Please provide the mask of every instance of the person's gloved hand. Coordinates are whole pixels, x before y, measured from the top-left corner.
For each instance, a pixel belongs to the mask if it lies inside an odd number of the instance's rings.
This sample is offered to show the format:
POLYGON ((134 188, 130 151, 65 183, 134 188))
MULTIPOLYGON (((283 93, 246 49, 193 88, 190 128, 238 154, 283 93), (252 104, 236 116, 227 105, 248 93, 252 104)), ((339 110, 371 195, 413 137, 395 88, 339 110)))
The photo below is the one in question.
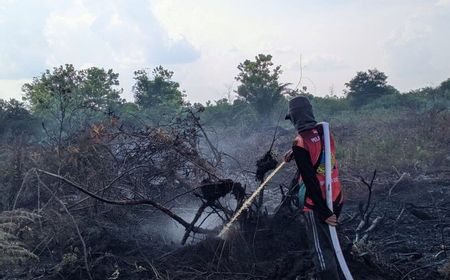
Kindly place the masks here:
POLYGON ((329 217, 325 220, 325 224, 326 223, 331 226, 337 226, 338 223, 337 218, 337 217, 334 213, 333 215, 329 217))
POLYGON ((284 160, 286 163, 291 161, 292 160, 294 155, 293 154, 292 148, 291 150, 287 151, 284 155, 284 160))

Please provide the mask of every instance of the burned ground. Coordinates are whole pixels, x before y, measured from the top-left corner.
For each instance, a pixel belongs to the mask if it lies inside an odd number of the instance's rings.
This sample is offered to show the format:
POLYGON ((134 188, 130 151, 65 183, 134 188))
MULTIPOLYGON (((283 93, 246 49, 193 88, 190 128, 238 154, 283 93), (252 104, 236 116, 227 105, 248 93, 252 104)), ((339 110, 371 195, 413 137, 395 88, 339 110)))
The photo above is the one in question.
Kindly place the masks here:
MULTIPOLYGON (((292 203, 281 203, 289 197, 289 183, 295 171, 295 164, 290 164, 274 177, 264 194, 264 204, 254 203, 223 240, 216 237, 220 229, 242 202, 243 196, 248 196, 259 183, 255 179, 256 163, 272 145, 267 133, 275 128, 241 132, 201 130, 197 121, 186 119, 174 123, 166 129, 156 128, 137 129, 124 126, 104 127, 100 134, 81 133, 77 139, 68 141, 59 155, 53 148, 40 146, 18 147, 8 160, 21 160, 10 177, 20 183, 9 189, 0 218, 0 244, 4 253, 0 259, 2 279, 293 279, 312 279, 314 272, 300 212, 292 203), (204 140, 210 134, 209 144, 204 140)), ((450 211, 450 175, 445 154, 439 162, 387 165, 379 161, 377 153, 369 154, 370 160, 344 155, 341 161, 341 177, 346 199, 338 230, 345 255, 355 279, 444 279, 449 277, 450 211), (374 168, 378 170, 371 191, 371 200, 368 206, 368 189, 364 182, 370 182, 374 168)), ((351 148, 362 137, 351 129, 336 126, 335 134, 339 144, 344 146, 340 153, 355 153, 351 148)), ((273 149, 277 159, 291 144, 292 131, 280 128, 273 149)), ((382 132, 370 127, 360 127, 357 131, 370 130, 374 136, 382 132)))
MULTIPOLYGON (((256 224, 247 224, 245 229, 234 229, 224 241, 214 236, 199 237, 200 241, 193 241, 182 247, 176 239, 164 235, 167 230, 160 218, 155 217, 149 220, 146 209, 139 209, 131 216, 124 209, 111 208, 100 216, 93 215, 78 222, 89 252, 91 274, 94 279, 201 279, 296 279, 310 279, 313 274, 313 266, 307 243, 302 220, 297 211, 281 211, 276 215, 261 215, 256 224)), ((426 177, 404 178, 392 188, 393 184, 375 184, 373 192, 372 212, 369 222, 381 216, 382 221, 370 234, 365 242, 355 243, 355 232, 360 222, 360 203, 366 203, 366 197, 348 197, 339 228, 340 237, 349 266, 356 279, 443 279, 445 275, 445 265, 448 261, 448 243, 450 239, 450 222, 449 211, 450 183, 448 179, 426 177)), ((40 225, 45 228, 53 228, 53 237, 43 245, 37 244, 33 252, 40 257, 39 265, 30 265, 28 273, 16 274, 12 272, 2 276, 6 279, 59 279, 78 279, 86 277, 83 267, 83 259, 79 241, 71 226, 66 226, 60 217, 48 216, 40 225)), ((24 232, 22 238, 28 240, 24 232)))

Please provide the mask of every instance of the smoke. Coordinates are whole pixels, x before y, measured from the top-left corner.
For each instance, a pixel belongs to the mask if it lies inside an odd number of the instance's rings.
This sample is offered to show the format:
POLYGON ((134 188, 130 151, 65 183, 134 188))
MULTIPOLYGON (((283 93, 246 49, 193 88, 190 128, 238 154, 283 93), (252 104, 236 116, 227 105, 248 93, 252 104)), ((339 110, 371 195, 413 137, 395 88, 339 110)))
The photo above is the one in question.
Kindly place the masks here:
MULTIPOLYGON (((181 244, 181 241, 185 233, 185 228, 174 220, 167 216, 159 216, 156 218, 149 219, 140 226, 140 230, 147 235, 157 237, 165 244, 181 244)), ((222 220, 214 213, 211 214, 212 209, 207 208, 195 225, 203 228, 212 229, 219 227, 223 224, 222 220)), ((194 218, 200 205, 195 203, 191 203, 181 207, 173 207, 171 210, 188 222, 191 222, 194 218)), ((187 242, 197 242, 204 239, 205 235, 195 235, 194 239, 190 238, 187 242)))

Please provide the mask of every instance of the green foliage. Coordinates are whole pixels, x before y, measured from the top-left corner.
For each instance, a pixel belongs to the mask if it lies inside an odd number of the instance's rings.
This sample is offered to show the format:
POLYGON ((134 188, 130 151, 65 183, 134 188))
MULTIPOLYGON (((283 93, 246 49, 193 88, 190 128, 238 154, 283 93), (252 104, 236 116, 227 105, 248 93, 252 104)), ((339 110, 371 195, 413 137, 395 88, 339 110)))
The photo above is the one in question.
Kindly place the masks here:
POLYGON ((335 96, 318 97, 310 96, 311 103, 314 109, 316 119, 319 120, 328 120, 328 121, 339 113, 349 110, 349 104, 348 99, 335 96))
POLYGON ((200 104, 195 104, 193 105, 199 107, 199 106, 203 107, 202 114, 202 119, 208 120, 208 125, 215 125, 222 122, 224 126, 229 126, 233 124, 232 118, 230 118, 231 112, 232 112, 233 104, 230 103, 228 99, 224 98, 213 102, 216 104, 212 104, 209 100, 204 107, 200 104))
POLYGON ((441 83, 438 89, 441 91, 447 93, 445 94, 450 94, 450 78, 446 80, 441 83))
MULTIPOLYGON (((323 97, 308 96, 312 103, 317 121, 325 120, 331 122, 337 135, 339 155, 346 167, 366 167, 369 162, 387 162, 392 161, 392 165, 411 166, 419 158, 429 164, 437 151, 442 152, 444 148, 435 142, 428 143, 422 135, 434 135, 435 131, 444 132, 432 128, 438 125, 444 127, 449 114, 450 102, 450 79, 444 81, 437 87, 426 87, 401 94, 387 83, 387 76, 377 69, 360 72, 345 85, 348 89, 346 97, 329 96, 323 97), (397 127, 400 122, 408 124, 401 132, 397 127), (397 137, 403 134, 408 140, 397 137)), ((106 71, 98 68, 91 68, 84 70, 76 70, 71 64, 49 70, 23 87, 25 94, 24 99, 29 103, 30 113, 24 105, 16 100, 0 101, 0 134, 30 131, 36 126, 36 116, 44 120, 46 128, 51 127, 55 138, 59 135, 70 136, 69 132, 97 121, 101 122, 106 115, 118 116, 122 124, 142 126, 147 120, 156 125, 163 125, 187 115, 184 111, 183 93, 178 83, 173 80, 173 72, 159 66, 149 73, 145 70, 136 71, 133 91, 135 95, 135 102, 124 102, 120 99, 118 87, 118 75, 111 70, 106 71)), ((251 136, 254 131, 275 123, 287 110, 287 94, 308 94, 304 92, 291 91, 283 84, 279 82, 281 67, 273 64, 271 55, 260 54, 253 60, 246 60, 238 66, 239 72, 235 79, 239 82, 237 90, 238 99, 233 102, 227 99, 222 99, 202 105, 197 103, 192 107, 198 111, 202 124, 207 127, 222 128, 240 135, 251 136)), ((17 150, 14 156, 2 157, 16 159, 14 166, 22 166, 22 156, 26 151, 17 150)), ((11 170, 12 178, 19 178, 20 171, 11 170)), ((280 122, 287 129, 291 128, 289 122, 280 122)), ((11 186, 19 184, 19 180, 11 180, 11 186)), ((442 134, 435 137, 442 138, 442 134)))
POLYGON ((75 92, 79 86, 81 80, 76 71, 73 65, 65 65, 53 69, 52 73, 49 69, 39 77, 35 77, 31 83, 26 83, 22 88, 25 94, 23 100, 29 102, 31 108, 34 113, 45 116, 48 113, 57 115, 58 114, 64 114, 67 108, 72 107, 79 103, 78 101, 79 95, 75 92))
MULTIPOLYGON (((450 136, 450 130, 447 125, 450 118, 450 79, 433 88, 428 87, 401 94, 394 90, 395 94, 388 93, 375 97, 360 97, 368 103, 361 103, 355 111, 355 99, 351 97, 341 97, 332 96, 320 97, 308 96, 313 106, 317 121, 325 120, 331 123, 337 144, 337 151, 342 171, 352 174, 362 174, 368 170, 375 168, 381 170, 392 171, 392 165, 401 170, 414 170, 419 172, 448 164, 449 153, 446 141, 450 136)), ((248 115, 241 119, 236 116, 236 104, 231 104, 226 100, 221 100, 215 103, 208 103, 201 117, 205 124, 209 126, 219 127, 224 124, 226 133, 251 138, 254 133, 249 128, 257 126, 261 127, 256 118, 251 119, 248 115), (247 120, 247 126, 241 126, 241 120, 247 120)), ((275 107, 274 112, 285 112, 288 104, 280 102, 275 107)), ((292 129, 289 123, 281 122, 281 126, 287 129, 292 129)), ((273 113, 272 122, 277 122, 277 116, 273 113)), ((245 106, 250 107, 248 103, 241 101, 245 106)), ((385 86, 386 90, 390 90, 389 86, 385 86)))
POLYGON ((279 102, 283 100, 283 93, 286 89, 287 84, 281 84, 279 81, 279 77, 282 72, 281 70, 281 66, 274 66, 272 60, 272 55, 267 55, 259 54, 254 61, 246 60, 238 66, 239 73, 235 79, 240 82, 240 84, 237 89, 238 96, 244 101, 252 106, 257 113, 260 119, 264 118, 270 120, 275 107, 279 102))
POLYGON ((418 89, 402 94, 391 94, 382 96, 364 106, 364 109, 370 109, 374 110, 378 108, 402 110, 413 110, 419 112, 423 112, 435 108, 446 109, 450 107, 450 89, 447 88, 449 80, 442 82, 437 88, 427 87, 418 89))
POLYGON ((382 72, 376 69, 372 69, 365 72, 357 72, 357 75, 353 78, 347 83, 344 85, 348 88, 347 92, 347 96, 351 101, 352 104, 357 107, 367 104, 380 97, 392 94, 398 94, 399 92, 393 87, 387 84, 387 76, 382 72))
POLYGON ((94 67, 82 70, 76 70, 72 64, 66 64, 66 65, 53 68, 53 71, 47 70, 39 77, 35 77, 31 83, 28 83, 23 86, 24 95, 23 99, 28 102, 33 113, 43 119, 43 121, 50 136, 60 142, 62 137, 83 127, 93 121, 100 118, 105 114, 109 114, 118 108, 123 101, 119 95, 121 91, 116 88, 119 84, 118 75, 111 70, 106 71, 102 69, 94 67))
POLYGON ((133 87, 133 91, 135 96, 135 101, 138 106, 143 109, 150 119, 159 120, 172 117, 181 111, 183 103, 183 94, 179 88, 179 83, 172 81, 173 72, 163 68, 162 66, 159 66, 152 71, 151 75, 145 70, 134 71, 136 83, 133 87))
POLYGON ((201 106, 202 108, 200 116, 205 125, 209 126, 224 127, 231 127, 239 125, 242 126, 253 125, 258 119, 254 110, 250 105, 245 102, 241 100, 235 100, 232 104, 228 99, 224 98, 213 103, 209 101, 206 103, 206 107, 200 104, 194 104, 198 107, 201 106))
POLYGON ((71 110, 81 108, 87 108, 95 110, 106 110, 117 103, 121 103, 120 95, 121 91, 115 88, 119 86, 118 75, 111 70, 106 71, 103 69, 94 67, 82 70, 76 70, 72 64, 67 64, 63 66, 55 67, 52 71, 48 70, 39 77, 35 77, 31 83, 28 83, 23 86, 24 96, 24 100, 29 102, 31 107, 32 111, 40 115, 45 115, 50 113, 56 116, 60 114, 64 114, 71 110))
MULTIPOLYGON (((392 171, 393 166, 400 170, 422 173, 446 165, 445 161, 449 155, 446 141, 450 136, 450 131, 447 124, 450 117, 450 107, 439 109, 435 107, 427 108, 426 99, 422 99, 421 107, 411 109, 408 105, 403 106, 399 105, 388 107, 377 106, 379 107, 366 106, 359 110, 345 111, 333 116, 331 123, 337 144, 337 150, 341 168, 345 172, 353 174, 361 174, 373 168, 386 171, 392 171)), ((410 98, 409 94, 402 94, 399 98, 410 98)), ((384 97, 375 102, 380 102, 384 97)))
POLYGON ((82 105, 95 110, 103 111, 112 110, 124 101, 119 97, 122 90, 116 89, 119 85, 119 79, 118 81, 119 74, 114 73, 112 69, 106 70, 99 68, 94 67, 78 71, 78 75, 82 76, 82 82, 79 91, 81 93, 82 105))
POLYGON ((35 129, 37 124, 36 120, 25 107, 24 104, 14 99, 7 101, 0 99, 0 135, 4 135, 9 134, 13 136, 17 136, 21 134, 25 134, 30 135, 35 133, 35 129))
POLYGON ((132 102, 126 102, 122 104, 121 103, 118 113, 121 123, 132 125, 133 124, 138 120, 139 120, 141 114, 140 113, 138 105, 132 102))

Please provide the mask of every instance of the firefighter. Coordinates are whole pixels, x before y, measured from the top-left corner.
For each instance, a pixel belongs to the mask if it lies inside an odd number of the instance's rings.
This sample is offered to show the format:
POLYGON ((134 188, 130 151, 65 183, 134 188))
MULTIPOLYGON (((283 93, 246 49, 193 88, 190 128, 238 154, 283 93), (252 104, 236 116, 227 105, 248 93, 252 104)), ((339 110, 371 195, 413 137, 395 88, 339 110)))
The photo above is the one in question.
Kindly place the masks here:
POLYGON ((285 155, 285 161, 288 162, 294 160, 298 168, 296 179, 299 185, 299 190, 298 194, 300 207, 306 222, 308 240, 313 252, 313 256, 318 278, 324 280, 328 280, 341 279, 341 273, 339 270, 328 226, 337 226, 339 214, 342 208, 342 198, 340 182, 339 183, 337 164, 335 158, 335 150, 333 138, 331 135, 331 142, 333 206, 334 212, 327 207, 326 200, 325 177, 325 160, 322 128, 315 120, 312 107, 308 99, 302 96, 298 96, 290 100, 288 112, 286 119, 291 121, 297 132, 292 148, 285 155))

